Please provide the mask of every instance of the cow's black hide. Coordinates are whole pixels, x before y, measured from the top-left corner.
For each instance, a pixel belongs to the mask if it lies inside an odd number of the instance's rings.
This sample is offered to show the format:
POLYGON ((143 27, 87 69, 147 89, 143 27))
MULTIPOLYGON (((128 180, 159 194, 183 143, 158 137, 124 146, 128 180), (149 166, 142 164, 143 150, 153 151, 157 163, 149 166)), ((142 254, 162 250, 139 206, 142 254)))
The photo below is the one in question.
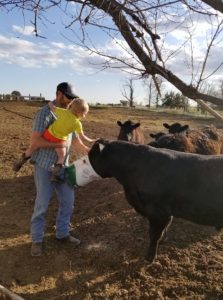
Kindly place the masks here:
POLYGON ((156 255, 158 243, 171 220, 172 216, 182 218, 199 224, 213 226, 219 229, 223 226, 223 156, 206 156, 181 152, 165 149, 158 149, 145 145, 137 145, 132 143, 121 141, 111 141, 102 140, 96 142, 91 149, 89 153, 89 159, 95 171, 103 177, 115 177, 122 185, 124 189, 127 201, 133 206, 138 213, 148 218, 150 225, 149 233, 150 237, 150 244, 148 252, 148 259, 151 263, 156 255))

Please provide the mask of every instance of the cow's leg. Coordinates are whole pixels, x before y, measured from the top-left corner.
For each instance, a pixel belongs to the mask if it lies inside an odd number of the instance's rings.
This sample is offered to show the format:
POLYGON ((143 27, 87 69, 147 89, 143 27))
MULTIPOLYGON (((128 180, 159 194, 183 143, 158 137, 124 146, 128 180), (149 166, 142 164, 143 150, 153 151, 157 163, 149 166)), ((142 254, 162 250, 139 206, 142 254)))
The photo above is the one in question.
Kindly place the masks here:
POLYGON ((163 231, 162 235, 159 241, 160 243, 161 241, 164 242, 167 240, 167 233, 171 224, 172 224, 173 216, 172 217, 171 215, 170 220, 168 224, 163 231))
POLYGON ((158 244, 160 240, 165 229, 168 228, 169 222, 170 224, 172 220, 172 216, 162 216, 162 218, 159 216, 154 216, 149 218, 150 228, 149 226, 149 231, 150 243, 147 256, 147 260, 151 263, 152 263, 156 256, 157 252, 158 244))

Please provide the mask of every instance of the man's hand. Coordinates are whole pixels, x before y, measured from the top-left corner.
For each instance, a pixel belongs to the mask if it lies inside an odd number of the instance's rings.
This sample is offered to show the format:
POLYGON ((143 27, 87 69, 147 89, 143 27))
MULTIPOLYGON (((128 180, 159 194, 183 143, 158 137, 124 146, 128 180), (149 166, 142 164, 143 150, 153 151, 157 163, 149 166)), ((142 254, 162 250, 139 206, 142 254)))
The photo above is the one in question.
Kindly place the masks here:
POLYGON ((52 112, 55 112, 56 107, 51 100, 48 104, 49 107, 52 112))

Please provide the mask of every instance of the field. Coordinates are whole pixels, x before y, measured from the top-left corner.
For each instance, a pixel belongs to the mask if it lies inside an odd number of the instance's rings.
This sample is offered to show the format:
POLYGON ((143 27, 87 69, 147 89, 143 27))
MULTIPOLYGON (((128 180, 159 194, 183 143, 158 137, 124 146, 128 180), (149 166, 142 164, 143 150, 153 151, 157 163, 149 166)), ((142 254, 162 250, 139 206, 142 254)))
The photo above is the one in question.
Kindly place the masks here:
MULTIPOLYGON (((11 103, 1 102, 0 107, 0 256, 0 284, 8 288, 28 300, 105 300, 110 299, 114 300, 179 299, 203 299, 212 300, 223 299, 223 233, 217 232, 212 228, 197 225, 175 218, 168 234, 168 240, 160 245, 158 257, 152 265, 148 265, 144 258, 147 250, 148 242, 148 222, 140 216, 130 207, 125 199, 122 188, 114 179, 107 179, 90 183, 85 187, 79 188, 76 192, 76 204, 71 227, 73 234, 82 240, 82 244, 77 248, 59 244, 55 239, 55 220, 57 209, 57 203, 55 195, 49 207, 46 226, 46 235, 44 243, 44 256, 35 258, 30 256, 30 246, 29 225, 35 198, 35 190, 32 173, 32 167, 29 163, 16 175, 12 170, 12 164, 19 156, 26 146, 31 129, 32 119, 41 104, 34 103, 11 103)), ((91 109, 88 117, 84 122, 84 127, 87 134, 92 137, 104 137, 116 140, 118 132, 117 120, 126 121, 129 117, 134 121, 140 121, 148 143, 149 133, 163 130, 162 123, 167 122, 172 123, 177 121, 195 128, 213 124, 219 127, 223 127, 212 118, 196 117, 168 112, 159 112, 121 108, 96 107, 91 109)))

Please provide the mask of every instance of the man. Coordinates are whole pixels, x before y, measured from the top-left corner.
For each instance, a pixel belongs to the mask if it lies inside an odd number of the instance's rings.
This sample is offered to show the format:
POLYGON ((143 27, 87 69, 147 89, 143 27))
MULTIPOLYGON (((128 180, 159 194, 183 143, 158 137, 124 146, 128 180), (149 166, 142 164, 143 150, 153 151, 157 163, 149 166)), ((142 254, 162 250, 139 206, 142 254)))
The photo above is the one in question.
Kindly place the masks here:
MULTIPOLYGON (((42 138, 42 134, 47 127, 55 120, 55 116, 51 113, 48 105, 46 105, 37 113, 33 124, 33 128, 31 136, 31 143, 37 150, 31 155, 31 161, 34 165, 34 177, 37 195, 36 196, 33 214, 31 220, 31 235, 32 239, 31 254, 33 256, 40 256, 42 253, 42 246, 44 234, 45 218, 46 212, 53 192, 56 191, 59 203, 59 207, 56 222, 56 238, 57 240, 71 243, 76 246, 80 244, 80 240, 74 237, 69 234, 69 226, 74 204, 74 189, 65 182, 61 183, 53 182, 50 180, 52 176, 50 169, 53 164, 57 161, 57 155, 55 149, 57 147, 67 147, 67 152, 65 164, 68 164, 69 151, 73 137, 71 133, 67 142, 62 144, 54 143, 49 142, 42 138)), ((66 108, 75 98, 79 98, 74 93, 70 84, 66 82, 62 82, 57 87, 54 105, 59 107, 66 108)))

